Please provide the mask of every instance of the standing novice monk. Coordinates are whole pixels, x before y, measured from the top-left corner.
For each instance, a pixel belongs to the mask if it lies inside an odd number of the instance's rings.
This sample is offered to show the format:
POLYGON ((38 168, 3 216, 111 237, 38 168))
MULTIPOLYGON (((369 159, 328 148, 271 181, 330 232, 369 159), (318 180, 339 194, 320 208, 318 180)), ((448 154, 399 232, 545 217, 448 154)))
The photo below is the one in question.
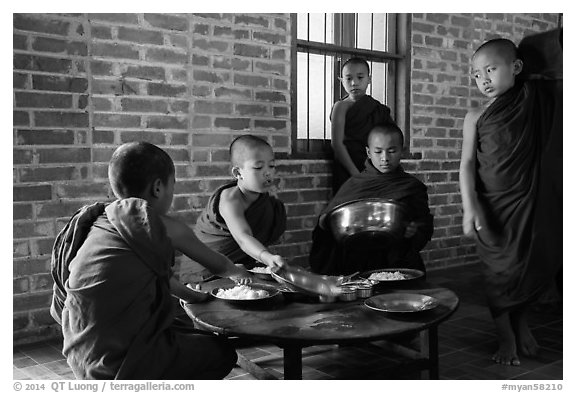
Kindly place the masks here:
MULTIPOLYGON (((520 365, 518 353, 528 356, 536 355, 537 344, 529 329, 526 318, 527 304, 537 298, 555 277, 562 263, 562 169, 561 153, 562 123, 561 94, 555 87, 558 83, 542 78, 527 80, 519 77, 524 66, 513 43, 505 39, 494 39, 483 44, 472 56, 472 70, 478 89, 491 100, 484 107, 473 109, 465 117, 460 179, 464 212, 463 223, 464 235, 476 237, 479 256, 485 266, 486 288, 490 309, 497 328, 499 347, 492 359, 498 364, 520 365)), ((536 38, 537 43, 527 52, 525 58, 535 59, 534 48, 544 51, 543 65, 557 60, 556 72, 549 73, 547 77, 561 77, 561 50, 557 31, 536 38)))
POLYGON ((333 190, 335 194, 342 184, 351 176, 362 172, 366 157, 365 150, 368 134, 375 125, 389 122, 393 122, 390 116, 390 109, 365 93, 371 81, 369 66, 365 59, 351 58, 343 64, 341 82, 348 95, 334 104, 330 117, 331 121, 331 142, 334 153, 333 184, 333 190))
POLYGON ((221 379, 231 371, 237 359, 234 349, 223 339, 205 334, 193 334, 179 330, 173 325, 174 311, 173 294, 188 302, 203 301, 208 295, 189 289, 173 278, 174 246, 218 274, 245 282, 250 275, 223 256, 210 250, 195 237, 191 229, 173 219, 167 219, 165 225, 162 217, 171 207, 175 182, 173 161, 163 150, 149 143, 141 142, 122 145, 114 152, 109 165, 108 175, 113 192, 118 199, 110 204, 96 203, 78 211, 58 236, 53 249, 52 271, 55 283, 51 314, 62 326, 63 338, 63 352, 77 379, 221 379))
POLYGON ((382 268, 411 268, 425 271, 425 267, 419 252, 431 238, 433 231, 433 218, 430 213, 426 186, 415 177, 405 172, 400 164, 403 147, 403 132, 393 123, 375 126, 369 134, 365 152, 368 156, 366 167, 362 173, 353 176, 346 181, 319 217, 318 223, 312 234, 312 246, 309 261, 313 272, 323 274, 348 274, 358 271, 365 271, 382 268), (352 200, 376 197, 395 200, 405 205, 409 223, 402 239, 385 241, 379 238, 344 246, 336 241, 325 223, 326 214, 338 205, 352 200))
POLYGON ((225 255, 234 262, 242 264, 247 267, 253 267, 256 260, 270 267, 284 265, 282 256, 269 252, 267 247, 280 238, 286 227, 286 211, 283 203, 268 193, 273 185, 275 170, 274 154, 270 145, 260 138, 250 135, 244 135, 235 139, 230 146, 230 156, 232 167, 232 174, 236 180, 221 187, 211 196, 206 207, 197 220, 195 231, 199 239, 214 250, 225 255))

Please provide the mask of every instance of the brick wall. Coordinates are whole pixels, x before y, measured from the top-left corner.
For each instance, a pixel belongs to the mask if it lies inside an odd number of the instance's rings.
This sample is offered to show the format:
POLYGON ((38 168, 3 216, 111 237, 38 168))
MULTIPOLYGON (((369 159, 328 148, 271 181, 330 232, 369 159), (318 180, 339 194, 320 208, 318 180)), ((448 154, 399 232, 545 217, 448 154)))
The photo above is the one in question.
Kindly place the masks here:
MULTIPOLYGON (((89 202, 112 199, 106 176, 107 163, 115 147, 126 141, 147 140, 164 148, 175 161, 177 178, 173 211, 191 225, 214 188, 229 180, 227 147, 235 136, 249 132, 267 138, 277 153, 290 154, 290 20, 288 14, 14 14, 13 137, 13 326, 15 342, 33 341, 59 334, 48 312, 52 283, 49 272, 50 252, 55 236, 77 208, 89 202)), ((429 184, 431 205, 437 219, 435 236, 422 254, 431 268, 475 261, 473 244, 461 239, 461 220, 457 178, 463 116, 468 106, 477 105, 481 98, 467 76, 470 51, 484 39, 497 34, 517 40, 526 33, 547 30, 556 26, 557 16, 548 14, 489 14, 485 15, 413 14, 411 150, 422 159, 406 161, 407 169, 429 184)), ((322 160, 280 160, 277 168, 280 179, 278 195, 287 204, 288 230, 276 250, 300 263, 305 263, 316 216, 330 197, 329 162, 322 160)), ((185 276, 198 268, 183 256, 178 257, 180 275, 185 276)))

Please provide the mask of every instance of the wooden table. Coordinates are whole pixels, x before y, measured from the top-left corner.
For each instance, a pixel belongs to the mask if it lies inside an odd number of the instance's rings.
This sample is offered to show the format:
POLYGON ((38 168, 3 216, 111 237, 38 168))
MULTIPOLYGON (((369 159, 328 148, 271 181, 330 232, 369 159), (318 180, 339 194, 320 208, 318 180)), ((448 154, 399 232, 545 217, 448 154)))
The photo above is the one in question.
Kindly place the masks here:
MULTIPOLYGON (((439 378, 438 356, 438 326, 455 312, 459 303, 458 297, 450 290, 443 288, 432 288, 419 284, 417 288, 385 289, 376 293, 405 292, 425 294, 437 298, 440 304, 434 309, 422 312, 402 314, 382 312, 371 309, 364 305, 364 299, 348 302, 323 303, 315 302, 288 302, 280 295, 270 299, 263 305, 256 307, 240 307, 219 299, 212 300, 202 303, 184 305, 185 311, 198 327, 221 335, 252 339, 276 345, 283 349, 284 365, 284 379, 302 379, 302 348, 315 345, 360 343, 391 339, 413 333, 420 333, 420 347, 419 351, 391 343, 387 343, 387 348, 412 359, 415 369, 428 371, 430 380, 439 378)), ((219 279, 203 285, 203 289, 209 290, 231 282, 227 279, 219 279)), ((251 372, 255 369, 243 357, 239 364, 251 372)))

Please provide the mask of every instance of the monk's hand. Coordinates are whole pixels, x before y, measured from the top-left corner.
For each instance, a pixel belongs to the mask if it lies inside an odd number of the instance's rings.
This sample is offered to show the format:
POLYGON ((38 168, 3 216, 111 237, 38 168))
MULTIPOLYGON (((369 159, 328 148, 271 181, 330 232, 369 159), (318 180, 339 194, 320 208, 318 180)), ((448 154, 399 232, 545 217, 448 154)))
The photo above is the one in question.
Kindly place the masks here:
POLYGON ((270 259, 270 268, 279 267, 285 266, 286 264, 285 260, 281 257, 283 256, 273 254, 270 259))
POLYGON ((252 278, 253 276, 243 267, 236 265, 234 270, 228 277, 236 283, 238 284, 245 285, 249 284, 252 282, 252 278))
POLYGON ((417 230, 419 225, 416 222, 412 221, 407 225, 404 236, 406 238, 410 238, 414 236, 417 230))
POLYGON ((209 299, 209 294, 201 289, 201 284, 194 284, 186 283, 186 287, 189 291, 185 298, 181 298, 181 302, 188 303, 198 303, 203 302, 209 299))

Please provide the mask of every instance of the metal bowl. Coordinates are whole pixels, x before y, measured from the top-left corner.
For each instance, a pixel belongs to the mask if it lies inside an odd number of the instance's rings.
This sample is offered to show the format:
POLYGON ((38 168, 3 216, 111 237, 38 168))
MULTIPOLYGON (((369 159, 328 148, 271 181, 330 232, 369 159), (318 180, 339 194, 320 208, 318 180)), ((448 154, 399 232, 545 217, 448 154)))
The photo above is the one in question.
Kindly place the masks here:
POLYGON ((340 293, 340 289, 339 285, 341 282, 338 277, 319 275, 309 272, 299 267, 293 266, 284 266, 279 268, 273 268, 271 275, 275 280, 291 289, 310 295, 324 295, 335 296, 340 293))
POLYGON ((372 198, 365 198, 351 201, 338 205, 327 214, 327 219, 330 228, 336 240, 341 241, 354 237, 369 236, 382 236, 395 238, 399 238, 403 236, 407 225, 406 213, 406 209, 402 203, 390 199, 372 198))

